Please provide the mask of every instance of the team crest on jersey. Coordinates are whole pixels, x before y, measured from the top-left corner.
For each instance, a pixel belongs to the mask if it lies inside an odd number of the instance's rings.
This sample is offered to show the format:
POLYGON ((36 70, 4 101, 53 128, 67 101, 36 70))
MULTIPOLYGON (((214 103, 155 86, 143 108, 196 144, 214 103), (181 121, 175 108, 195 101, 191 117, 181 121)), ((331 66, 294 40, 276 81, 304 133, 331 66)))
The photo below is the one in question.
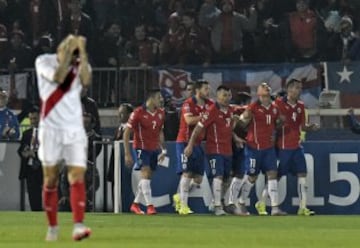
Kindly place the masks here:
POLYGON ((190 107, 189 104, 185 103, 187 104, 184 104, 184 109, 187 113, 188 112, 190 111, 190 107))
POLYGON ((300 115, 301 112, 301 109, 302 108, 298 107, 297 110, 297 111, 300 115))
POLYGON ((277 109, 275 107, 273 110, 274 115, 275 114, 277 114, 277 109))
POLYGON ((202 118, 205 120, 207 120, 209 115, 208 113, 204 113, 203 115, 202 113, 202 118))

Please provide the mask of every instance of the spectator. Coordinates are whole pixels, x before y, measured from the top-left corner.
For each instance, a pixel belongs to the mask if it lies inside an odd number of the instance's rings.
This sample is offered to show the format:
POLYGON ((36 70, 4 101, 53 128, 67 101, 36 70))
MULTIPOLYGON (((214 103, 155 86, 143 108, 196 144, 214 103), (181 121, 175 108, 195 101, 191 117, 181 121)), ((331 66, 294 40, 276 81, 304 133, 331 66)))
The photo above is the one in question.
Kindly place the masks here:
POLYGON ((164 64, 170 65, 183 64, 184 62, 183 55, 185 51, 185 31, 181 23, 180 17, 176 14, 172 14, 169 18, 169 25, 167 33, 163 37, 160 45, 160 49, 161 63, 164 64))
POLYGON ((98 49, 97 60, 97 65, 104 67, 116 67, 122 65, 125 52, 124 49, 126 41, 122 34, 122 28, 120 24, 116 22, 112 22, 106 28, 103 37, 100 39, 99 44, 100 49, 98 49))
POLYGON ((196 17, 195 12, 191 11, 185 11, 182 16, 182 22, 184 26, 185 30, 185 50, 182 56, 183 58, 179 62, 186 64, 197 64, 208 65, 211 61, 211 48, 209 40, 209 35, 206 31, 198 26, 196 22, 196 17))
MULTIPOLYGON (((123 134, 127 124, 127 122, 130 116, 134 109, 132 105, 128 103, 122 103, 118 109, 119 123, 117 128, 115 132, 113 140, 118 141, 123 140, 123 134)), ((113 203, 114 201, 114 148, 112 148, 110 157, 107 177, 107 181, 111 182, 111 187, 113 203)))
POLYGON ((7 53, 9 49, 9 44, 7 36, 7 29, 5 25, 1 24, 0 25, 0 69, 4 69, 7 68, 8 62, 8 57, 7 53))
POLYGON ((93 210, 95 206, 94 199, 94 194, 99 187, 100 183, 99 173, 95 165, 95 161, 100 153, 102 148, 102 144, 96 144, 94 148, 94 142, 102 140, 102 136, 96 132, 94 128, 96 120, 92 114, 84 112, 83 114, 85 131, 86 131, 88 139, 88 152, 87 169, 85 175, 86 189, 86 196, 87 202, 86 207, 87 211, 93 210))
POLYGON ((245 50, 249 50, 251 52, 245 52, 244 57, 245 61, 270 63, 273 62, 283 62, 285 58, 285 55, 283 51, 283 47, 280 27, 276 19, 274 18, 273 13, 275 6, 273 1, 267 0, 258 0, 256 3, 256 7, 258 14, 257 29, 254 36, 255 41, 253 45, 253 49, 246 49, 246 45, 250 44, 244 44, 245 50))
POLYGON ((1 88, 0 89, 0 133, 1 137, 0 139, 11 140, 17 140, 19 137, 19 124, 16 115, 11 111, 7 108, 8 98, 8 93, 1 88))
POLYGON ((250 32, 255 31, 257 23, 257 14, 254 8, 251 7, 249 11, 249 18, 234 11, 234 0, 224 0, 220 2, 221 10, 216 7, 213 0, 207 0, 201 7, 199 15, 199 23, 201 26, 210 28, 211 32, 211 39, 212 47, 215 52, 216 63, 236 63, 242 61, 243 37, 243 30, 250 31, 250 32))
MULTIPOLYGON (((30 31, 31 29, 30 21, 28 20, 31 20, 30 15, 30 2, 32 1, 25 1, 15 0, 9 1, 10 0, 7 1, 6 14, 8 22, 4 23, 9 27, 15 23, 17 23, 17 24, 22 31, 26 31, 26 33, 30 31)), ((16 30, 10 29, 14 32, 16 30)), ((25 39, 24 39, 24 41, 30 41, 25 39)))
POLYGON ((7 61, 11 67, 12 70, 17 71, 15 70, 20 70, 26 68, 33 67, 34 65, 33 59, 32 52, 31 48, 24 42, 25 34, 20 30, 16 31, 11 32, 10 40, 10 46, 7 57, 7 61))
POLYGON ((93 99, 88 96, 87 97, 88 88, 86 88, 84 87, 81 92, 81 100, 83 107, 83 111, 90 114, 92 117, 93 118, 91 123, 92 127, 97 134, 101 135, 101 126, 98 108, 97 104, 94 99, 93 99))
POLYGON ((19 176, 19 180, 26 180, 26 184, 29 200, 30 206, 32 211, 42 211, 42 187, 43 179, 42 166, 37 154, 38 146, 38 139, 37 135, 39 120, 39 109, 37 106, 33 106, 29 111, 29 117, 31 125, 31 128, 25 131, 23 134, 18 151, 18 153, 21 159, 21 164, 19 176))
POLYGON ((348 17, 343 17, 340 22, 340 33, 335 33, 330 37, 328 41, 327 54, 327 59, 331 61, 338 61, 340 60, 347 63, 353 60, 360 60, 360 39, 353 32, 353 24, 352 20, 348 17))
POLYGON ((69 4, 68 3, 68 7, 70 10, 70 16, 66 19, 64 21, 64 32, 63 37, 67 36, 68 34, 81 35, 87 38, 87 46, 89 51, 93 51, 94 48, 93 43, 94 38, 93 33, 93 26, 92 19, 86 13, 82 12, 82 8, 81 5, 80 0, 71 0, 69 4))
POLYGON ((146 26, 143 24, 139 24, 135 26, 134 32, 134 36, 132 40, 127 42, 126 47, 126 54, 127 58, 125 63, 128 65, 149 66, 157 64, 159 48, 159 41, 156 39, 147 35, 146 30, 146 26))
POLYGON ((326 40, 326 35, 324 26, 321 20, 316 16, 315 12, 309 9, 309 0, 296 0, 296 11, 290 13, 285 23, 285 46, 287 54, 287 58, 292 61, 304 62, 317 60, 323 58, 322 49, 323 45, 326 40))
POLYGON ((92 6, 91 6, 94 11, 95 16, 94 17, 96 23, 96 27, 98 30, 102 30, 106 24, 107 18, 108 13, 116 6, 116 2, 118 2, 119 1, 109 0, 92 0, 92 6))
POLYGON ((51 36, 49 35, 42 35, 38 41, 38 43, 34 48, 34 60, 35 62, 35 58, 42 54, 48 53, 52 53, 53 51, 53 40, 51 36))
POLYGON ((357 119, 355 115, 353 107, 348 110, 348 115, 346 117, 350 127, 351 131, 356 134, 360 134, 360 123, 357 119))
POLYGON ((164 129, 164 136, 166 141, 175 141, 177 137, 179 127, 180 123, 180 117, 176 107, 172 101, 172 97, 169 95, 165 94, 162 92, 163 97, 165 114, 164 129))

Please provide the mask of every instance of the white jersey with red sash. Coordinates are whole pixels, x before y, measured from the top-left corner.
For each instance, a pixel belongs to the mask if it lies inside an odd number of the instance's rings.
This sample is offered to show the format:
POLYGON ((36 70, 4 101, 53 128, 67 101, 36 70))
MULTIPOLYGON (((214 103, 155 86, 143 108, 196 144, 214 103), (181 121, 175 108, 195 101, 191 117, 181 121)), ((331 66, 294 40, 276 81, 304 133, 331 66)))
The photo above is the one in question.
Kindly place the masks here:
POLYGON ((59 64, 58 63, 56 54, 45 54, 40 56, 36 60, 35 65, 37 76, 37 81, 41 103, 41 114, 40 127, 50 127, 58 129, 79 129, 83 128, 82 111, 82 106, 80 98, 80 93, 82 89, 82 85, 80 82, 77 66, 70 67, 67 75, 63 83, 59 84, 53 81, 54 75, 59 64))
POLYGON ((64 160, 67 165, 86 167, 87 155, 87 137, 84 129, 83 120, 82 106, 80 98, 80 93, 82 89, 77 66, 70 67, 67 75, 63 83, 59 84, 53 81, 54 75, 59 65, 56 54, 46 54, 38 57, 35 63, 39 93, 41 101, 41 117, 39 125, 39 148, 38 155, 44 166, 53 166, 64 160))

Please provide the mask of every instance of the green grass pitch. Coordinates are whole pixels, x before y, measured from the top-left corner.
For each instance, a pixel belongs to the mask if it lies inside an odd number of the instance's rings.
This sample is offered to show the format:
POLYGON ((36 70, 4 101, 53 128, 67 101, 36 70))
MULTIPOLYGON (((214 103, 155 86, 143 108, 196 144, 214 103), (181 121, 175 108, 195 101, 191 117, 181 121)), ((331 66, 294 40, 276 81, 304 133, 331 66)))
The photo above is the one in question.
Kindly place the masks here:
POLYGON ((60 227, 59 241, 47 244, 44 240, 46 229, 45 213, 19 212, 0 212, 0 248, 16 247, 23 248, 60 247, 64 248, 71 247, 101 248, 106 247, 128 247, 161 248, 184 247, 191 248, 202 247, 206 248, 229 247, 240 248, 257 247, 284 247, 288 248, 299 247, 303 248, 308 247, 360 247, 360 216, 324 216, 302 217, 293 216, 281 217, 260 217, 256 216, 246 217, 225 216, 220 217, 205 215, 180 216, 173 214, 160 214, 156 216, 136 216, 128 214, 116 214, 87 213, 86 218, 86 223, 93 231, 91 238, 80 242, 71 241, 72 222, 70 213, 59 213, 60 227))

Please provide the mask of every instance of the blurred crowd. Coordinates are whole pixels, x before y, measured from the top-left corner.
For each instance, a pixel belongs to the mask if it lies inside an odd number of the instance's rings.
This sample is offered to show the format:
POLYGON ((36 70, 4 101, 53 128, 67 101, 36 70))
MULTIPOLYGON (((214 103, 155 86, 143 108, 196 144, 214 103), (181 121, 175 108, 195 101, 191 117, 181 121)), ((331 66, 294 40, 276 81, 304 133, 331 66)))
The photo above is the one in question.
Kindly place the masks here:
POLYGON ((34 59, 37 55, 54 50, 59 41, 69 33, 85 35, 92 64, 97 67, 169 65, 186 65, 190 64, 206 66, 212 64, 288 62, 329 61, 346 61, 357 60, 360 56, 360 42, 358 36, 360 21, 360 1, 356 0, 0 0, 0 68, 15 70, 33 66, 34 59))

